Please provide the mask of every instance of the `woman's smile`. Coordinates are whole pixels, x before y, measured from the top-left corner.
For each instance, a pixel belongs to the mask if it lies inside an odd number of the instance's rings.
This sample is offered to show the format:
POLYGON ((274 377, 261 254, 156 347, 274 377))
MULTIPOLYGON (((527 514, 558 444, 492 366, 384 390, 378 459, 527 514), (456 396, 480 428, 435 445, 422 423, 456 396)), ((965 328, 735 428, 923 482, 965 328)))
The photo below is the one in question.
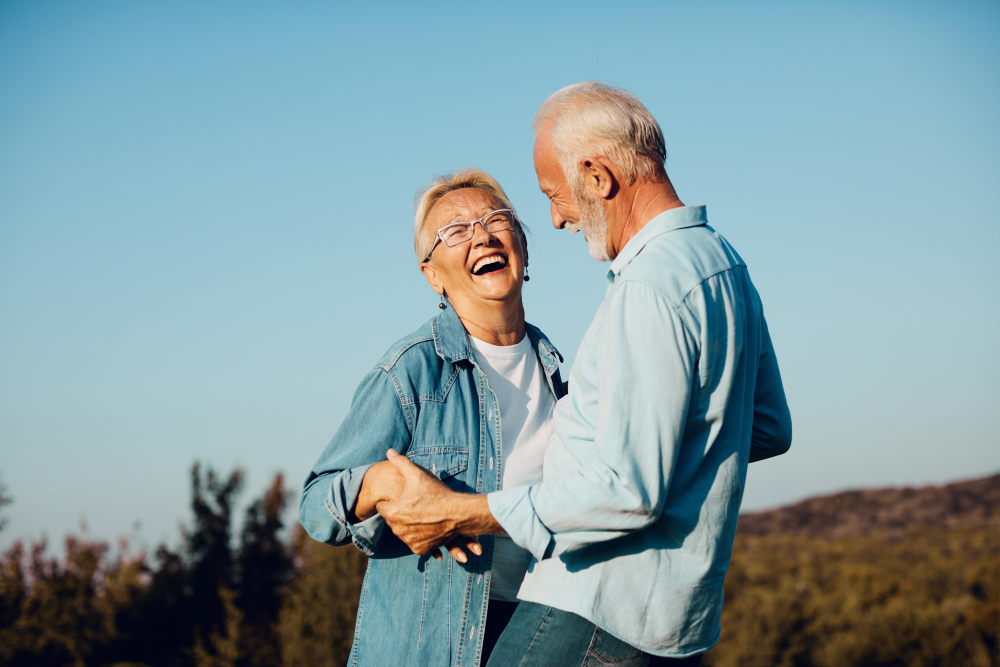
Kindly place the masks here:
POLYGON ((475 263, 471 271, 473 275, 480 276, 494 275, 505 269, 508 265, 506 257, 500 253, 491 253, 491 254, 480 258, 475 263))

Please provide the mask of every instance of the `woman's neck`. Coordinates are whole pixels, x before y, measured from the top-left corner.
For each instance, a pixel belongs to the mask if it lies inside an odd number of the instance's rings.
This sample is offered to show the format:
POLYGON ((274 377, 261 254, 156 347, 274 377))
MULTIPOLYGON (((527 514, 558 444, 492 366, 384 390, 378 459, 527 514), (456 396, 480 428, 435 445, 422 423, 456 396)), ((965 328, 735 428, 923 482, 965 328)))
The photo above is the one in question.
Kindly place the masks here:
POLYGON ((516 303, 508 304, 501 302, 496 302, 496 307, 484 306, 476 306, 470 303, 459 303, 456 312, 468 333, 478 339, 490 344, 500 346, 510 346, 519 343, 525 335, 525 322, 523 304, 519 298, 516 303))

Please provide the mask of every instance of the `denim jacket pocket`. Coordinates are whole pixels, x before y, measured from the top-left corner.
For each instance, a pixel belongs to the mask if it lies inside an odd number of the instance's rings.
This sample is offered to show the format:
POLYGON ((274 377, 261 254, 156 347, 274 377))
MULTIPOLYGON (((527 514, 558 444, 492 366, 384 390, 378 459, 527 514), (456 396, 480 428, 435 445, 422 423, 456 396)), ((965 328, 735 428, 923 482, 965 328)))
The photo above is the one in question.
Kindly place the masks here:
POLYGON ((442 480, 449 478, 468 469, 469 451, 450 448, 431 448, 407 453, 411 461, 428 470, 442 480))

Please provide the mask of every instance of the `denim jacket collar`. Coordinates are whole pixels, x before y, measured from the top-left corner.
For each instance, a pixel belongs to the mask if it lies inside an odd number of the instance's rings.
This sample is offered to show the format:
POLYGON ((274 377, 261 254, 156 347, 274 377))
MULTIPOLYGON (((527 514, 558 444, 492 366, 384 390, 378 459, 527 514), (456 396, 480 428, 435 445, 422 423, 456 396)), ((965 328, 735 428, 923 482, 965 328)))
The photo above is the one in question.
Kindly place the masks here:
MULTIPOLYGON (((432 332, 436 354, 450 363, 455 363, 461 360, 475 361, 468 335, 461 321, 453 307, 450 306, 432 320, 432 332)), ((529 323, 525 323, 527 335, 537 353, 547 375, 551 376, 559 366, 557 360, 562 361, 562 356, 555 347, 541 331, 529 323)))

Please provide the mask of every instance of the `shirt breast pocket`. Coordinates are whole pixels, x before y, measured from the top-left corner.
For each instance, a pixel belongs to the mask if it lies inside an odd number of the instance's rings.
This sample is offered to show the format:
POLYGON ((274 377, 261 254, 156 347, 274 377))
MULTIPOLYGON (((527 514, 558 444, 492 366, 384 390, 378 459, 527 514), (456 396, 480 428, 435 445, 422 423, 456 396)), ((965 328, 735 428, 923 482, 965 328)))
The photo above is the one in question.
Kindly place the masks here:
POLYGON ((462 486, 462 475, 468 468, 469 455, 467 450, 463 450, 447 448, 432 448, 413 451, 406 454, 411 461, 427 470, 446 483, 450 487, 458 489, 462 486))

